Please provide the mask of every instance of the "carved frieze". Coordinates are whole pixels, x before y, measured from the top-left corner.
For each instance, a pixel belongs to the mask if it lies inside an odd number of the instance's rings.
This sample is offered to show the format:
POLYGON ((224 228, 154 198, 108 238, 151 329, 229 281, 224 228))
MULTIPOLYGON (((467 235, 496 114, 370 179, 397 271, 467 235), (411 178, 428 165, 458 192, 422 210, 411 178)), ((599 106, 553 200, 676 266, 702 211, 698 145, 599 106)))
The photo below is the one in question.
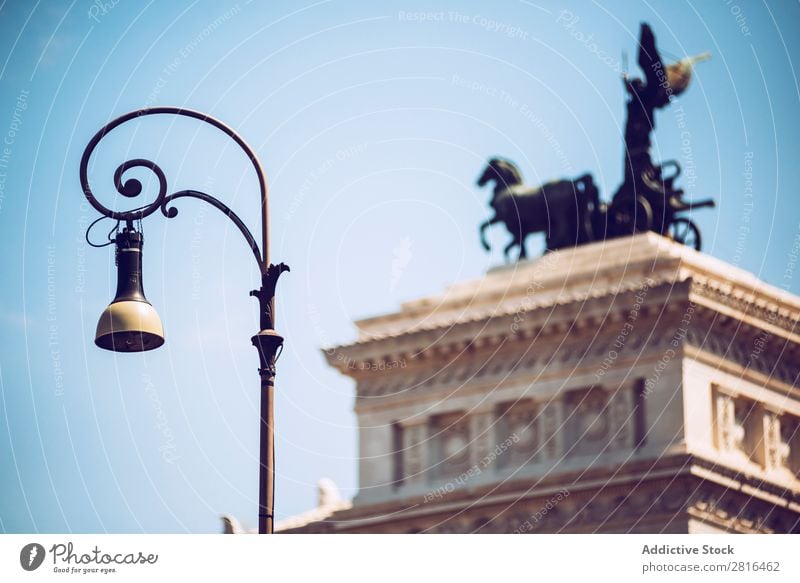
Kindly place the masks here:
POLYGON ((798 453, 798 417, 747 398, 725 388, 714 385, 712 392, 714 406, 713 411, 714 445, 721 453, 738 457, 740 461, 757 466, 763 471, 775 478, 782 476, 796 479, 800 473, 800 457, 798 453))
POLYGON ((571 444, 566 453, 571 456, 576 456, 602 453, 606 446, 611 433, 611 425, 608 408, 608 394, 600 388, 593 388, 588 390, 571 391, 567 396, 565 401, 567 409, 568 423, 568 443, 571 444))

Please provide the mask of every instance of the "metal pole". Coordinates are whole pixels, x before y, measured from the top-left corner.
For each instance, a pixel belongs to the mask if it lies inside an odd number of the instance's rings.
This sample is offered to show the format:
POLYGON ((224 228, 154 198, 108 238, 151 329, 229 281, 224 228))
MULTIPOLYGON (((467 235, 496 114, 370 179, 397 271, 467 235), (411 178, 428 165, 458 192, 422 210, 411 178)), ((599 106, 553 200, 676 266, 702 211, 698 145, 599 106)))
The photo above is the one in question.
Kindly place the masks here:
MULTIPOLYGON (((260 464, 259 487, 259 534, 274 534, 274 490, 275 482, 274 419, 274 400, 275 354, 271 354, 272 364, 271 370, 265 371, 260 371, 261 386, 260 427, 260 464)), ((270 266, 268 187, 260 163, 256 160, 258 167, 257 172, 262 193, 262 259, 264 266, 270 266)), ((275 326, 274 301, 274 289, 268 300, 268 309, 269 321, 261 321, 261 331, 268 329, 274 331, 275 326)))
POLYGON ((259 510, 259 534, 272 534, 274 527, 274 481, 275 477, 274 458, 274 384, 272 374, 261 374, 261 400, 260 445, 259 510))
POLYGON ((262 289, 250 293, 259 299, 261 310, 260 319, 261 331, 251 339, 259 354, 260 364, 259 370, 261 391, 260 422, 260 450, 259 497, 259 534, 273 534, 274 518, 274 481, 275 477, 274 456, 274 395, 275 363, 283 344, 283 339, 274 329, 274 292, 278 277, 289 268, 283 264, 278 265, 270 265, 262 279, 262 289))

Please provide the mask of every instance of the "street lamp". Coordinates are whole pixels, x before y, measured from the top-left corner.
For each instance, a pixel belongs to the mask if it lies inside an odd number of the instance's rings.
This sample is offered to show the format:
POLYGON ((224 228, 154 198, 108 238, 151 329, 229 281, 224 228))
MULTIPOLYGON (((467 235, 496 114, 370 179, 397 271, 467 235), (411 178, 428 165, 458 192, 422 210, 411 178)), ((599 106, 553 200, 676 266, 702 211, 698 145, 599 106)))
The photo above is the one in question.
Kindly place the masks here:
POLYGON ((260 362, 259 370, 261 393, 260 420, 259 534, 272 533, 274 520, 274 388, 275 364, 284 340, 274 329, 274 295, 278 278, 289 267, 282 263, 275 265, 269 263, 268 208, 267 186, 262 168, 254 152, 236 132, 218 120, 201 112, 175 107, 153 107, 130 112, 113 120, 94 135, 84 151, 80 164, 80 179, 84 195, 93 207, 104 216, 117 221, 116 237, 107 244, 115 244, 118 281, 115 297, 102 314, 98 323, 95 342, 101 348, 117 352, 138 352, 156 349, 164 343, 163 327, 155 309, 145 298, 142 283, 142 259, 143 237, 141 229, 137 230, 134 224, 159 209, 166 218, 174 218, 179 211, 169 203, 179 198, 195 198, 208 203, 219 210, 232 221, 244 237, 252 252, 261 274, 261 288, 249 293, 258 299, 260 331, 250 339, 258 351, 260 362), (258 177, 262 210, 262 234, 260 247, 243 221, 227 206, 212 196, 195 190, 183 190, 167 195, 167 179, 158 165, 146 159, 132 159, 121 164, 114 173, 114 183, 118 194, 132 199, 142 193, 142 183, 136 179, 122 180, 126 171, 135 167, 149 168, 158 179, 159 193, 152 203, 127 211, 112 211, 98 202, 89 185, 88 166, 92 153, 102 138, 114 129, 129 120, 157 114, 177 115, 193 118, 212 125, 232 138, 247 155, 258 177))

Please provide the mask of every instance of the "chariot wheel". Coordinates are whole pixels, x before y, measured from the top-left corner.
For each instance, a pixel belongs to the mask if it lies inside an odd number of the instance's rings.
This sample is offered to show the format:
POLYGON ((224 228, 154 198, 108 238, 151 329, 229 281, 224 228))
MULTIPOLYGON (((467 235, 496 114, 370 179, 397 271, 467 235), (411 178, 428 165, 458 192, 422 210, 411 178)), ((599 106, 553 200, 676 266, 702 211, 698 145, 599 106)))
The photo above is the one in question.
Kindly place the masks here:
POLYGON ((615 226, 616 235, 631 235, 650 230, 653 225, 653 211, 651 206, 647 200, 641 196, 637 196, 635 200, 626 200, 612 206, 611 210, 615 226))
POLYGON ((682 217, 674 219, 670 224, 668 231, 669 236, 676 242, 681 243, 698 251, 701 249, 701 236, 698 228, 691 220, 682 217))

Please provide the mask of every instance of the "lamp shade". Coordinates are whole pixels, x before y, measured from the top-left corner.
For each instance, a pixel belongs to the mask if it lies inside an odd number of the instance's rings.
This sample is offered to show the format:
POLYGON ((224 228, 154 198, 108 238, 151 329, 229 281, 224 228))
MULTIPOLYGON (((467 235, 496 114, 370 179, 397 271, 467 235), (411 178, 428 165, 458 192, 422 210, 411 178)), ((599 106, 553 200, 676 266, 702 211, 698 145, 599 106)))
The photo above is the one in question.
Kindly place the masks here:
POLYGON ((142 283, 142 254, 143 238, 140 232, 124 229, 116 238, 117 278, 117 292, 113 301, 103 312, 98 322, 95 342, 98 347, 117 352, 142 352, 160 347, 165 342, 162 323, 155 309, 147 300, 144 294, 142 283))
POLYGON ((139 352, 158 348, 165 342, 162 323, 155 309, 148 301, 118 301, 110 304, 103 312, 98 323, 95 344, 102 348, 118 352, 139 352))

